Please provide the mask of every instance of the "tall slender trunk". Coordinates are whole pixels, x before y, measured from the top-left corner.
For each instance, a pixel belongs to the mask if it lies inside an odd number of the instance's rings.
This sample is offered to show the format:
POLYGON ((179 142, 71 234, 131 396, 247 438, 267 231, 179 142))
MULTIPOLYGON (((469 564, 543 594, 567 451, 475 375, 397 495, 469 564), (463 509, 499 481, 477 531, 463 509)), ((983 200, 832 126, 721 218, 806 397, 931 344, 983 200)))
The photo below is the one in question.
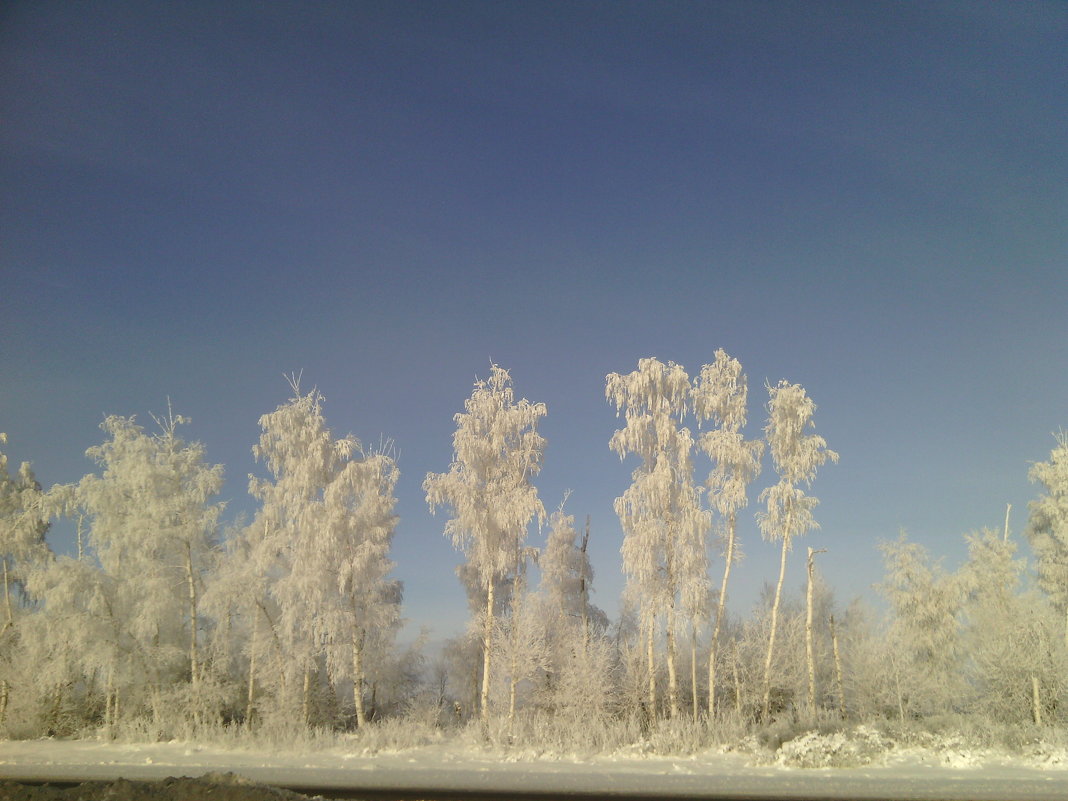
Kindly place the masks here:
POLYGON ((4 556, 0 558, 3 564, 4 595, 5 601, 6 615, 7 619, 3 630, 13 626, 13 610, 10 591, 9 578, 8 557, 4 556))
POLYGON ((6 719, 6 712, 9 700, 9 682, 5 679, 0 681, 0 730, 2 730, 6 719))
POLYGON ((311 696, 312 670, 310 665, 306 665, 304 670, 302 694, 302 715, 305 725, 309 726, 311 722, 311 696))
POLYGON ((353 696, 357 726, 358 729, 363 729, 366 724, 365 710, 363 700, 364 671, 363 664, 363 654, 365 639, 365 634, 364 630, 359 630, 353 640, 352 660, 353 670, 353 696))
MULTIPOLYGON (((763 687, 763 699, 762 706, 764 718, 767 719, 770 713, 771 675, 773 661, 779 611, 785 575, 787 554, 790 541, 788 534, 783 536, 781 556, 780 571, 772 608, 770 633, 764 668, 763 687)), ((785 531, 789 532, 789 520, 785 531)))
POLYGON ((522 562, 522 549, 517 549, 515 574, 513 580, 511 603, 511 616, 509 680, 509 706, 508 719, 510 732, 514 726, 519 678, 519 639, 523 622, 523 594, 525 587, 524 575, 525 568, 522 562))
POLYGON ((742 687, 738 670, 738 664, 737 649, 735 648, 732 654, 732 666, 735 697, 735 711, 741 721, 743 707, 742 700, 742 687))
POLYGON ((645 630, 647 655, 646 653, 647 671, 649 719, 651 724, 656 718, 656 673, 654 644, 655 626, 655 618, 651 613, 647 613, 645 630))
POLYGON ((830 630, 835 667, 839 712, 842 719, 846 718, 846 708, 842 664, 834 615, 829 616, 830 630))
POLYGON ((105 693, 105 724, 109 730, 114 724, 115 720, 112 708, 115 693, 114 684, 114 669, 109 667, 105 693))
POLYGON ((714 718, 715 709, 716 661, 717 657, 719 636, 722 626, 722 621, 724 616, 728 582, 734 557, 736 524, 736 515, 732 512, 728 517, 727 540, 727 549, 723 576, 717 606, 711 641, 708 668, 708 712, 710 720, 714 718))
POLYGON ((812 547, 808 547, 807 552, 806 618, 806 652, 808 671, 808 705, 810 712, 814 717, 816 710, 816 672, 813 631, 814 627, 814 555, 825 550, 815 551, 812 547))
POLYGON ((697 723, 699 715, 698 693, 697 680, 697 634, 695 625, 691 622, 691 678, 692 712, 693 723, 697 723))
POLYGON ((188 595, 188 610, 190 626, 190 656, 191 682, 194 688, 194 696, 196 695, 199 677, 198 642, 198 598, 191 556, 191 543, 185 542, 185 561, 188 595))
POLYGON ((1037 675, 1032 673, 1030 677, 1031 681, 1033 716, 1034 723, 1038 726, 1042 726, 1041 699, 1039 681, 1037 675))
POLYGON ((483 722, 488 722, 490 685, 491 681, 491 659, 494 618, 495 588, 492 577, 488 584, 487 593, 487 604, 483 634, 483 669, 482 684, 480 696, 480 714, 483 722))
POLYGON ((671 718, 677 717, 678 709, 678 682, 676 662, 677 652, 675 633, 676 619, 674 597, 668 605, 668 613, 666 626, 667 646, 668 690, 669 714, 671 718))
POLYGON ((255 678, 256 670, 257 643, 259 628, 259 614, 254 614, 254 625, 250 647, 250 658, 245 719, 247 725, 251 725, 254 708, 255 678))
MULTIPOLYGON (((580 577, 580 586, 582 606, 583 650, 584 654, 588 653, 590 639, 589 602, 589 594, 585 576, 580 577)), ((585 531, 581 546, 581 551, 583 558, 583 566, 587 565, 586 560, 587 549, 590 535, 590 515, 587 513, 586 520, 585 531)))

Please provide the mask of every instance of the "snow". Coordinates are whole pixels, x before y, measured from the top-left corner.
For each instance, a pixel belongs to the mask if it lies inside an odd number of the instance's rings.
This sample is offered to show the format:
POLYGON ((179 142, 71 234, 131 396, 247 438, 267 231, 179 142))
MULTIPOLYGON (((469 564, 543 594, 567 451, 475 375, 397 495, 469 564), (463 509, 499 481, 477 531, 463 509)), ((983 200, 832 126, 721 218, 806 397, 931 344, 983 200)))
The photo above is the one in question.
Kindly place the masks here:
MULTIPOLYGON (((751 797, 892 798, 899 799, 1068 799, 1068 759, 1064 753, 1048 751, 1014 756, 986 749, 970 749, 949 737, 935 738, 925 746, 896 747, 872 731, 868 742, 860 732, 848 742, 868 744, 870 761, 855 767, 802 768, 782 748, 775 758, 767 752, 711 750, 687 757, 643 755, 631 752, 584 758, 544 759, 521 752, 476 748, 456 740, 445 740, 414 748, 370 753, 354 739, 329 746, 286 749, 225 747, 177 742, 138 744, 49 739, 0 742, 0 778, 71 780, 106 779, 157 779, 172 776, 197 776, 214 771, 231 771, 262 783, 303 787, 382 789, 565 792, 599 792, 653 794, 664 798, 730 795, 751 797)), ((832 735, 808 734, 796 739, 793 753, 843 745, 832 735)))

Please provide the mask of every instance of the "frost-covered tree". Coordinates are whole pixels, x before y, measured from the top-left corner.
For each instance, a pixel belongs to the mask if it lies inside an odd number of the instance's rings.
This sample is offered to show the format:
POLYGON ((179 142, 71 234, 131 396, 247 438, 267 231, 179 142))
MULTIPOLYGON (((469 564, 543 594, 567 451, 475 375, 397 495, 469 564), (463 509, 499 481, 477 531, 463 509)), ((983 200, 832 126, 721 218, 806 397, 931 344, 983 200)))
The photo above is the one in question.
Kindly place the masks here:
MULTIPOLYGON (((42 502, 43 494, 29 462, 22 462, 16 475, 12 476, 8 471, 6 454, 0 451, 0 557, 3 579, 3 622, 0 626, 0 633, 15 626, 15 609, 24 598, 25 578, 30 569, 48 556, 48 548, 44 540, 48 525, 42 502)), ((6 444, 6 434, 0 432, 0 445, 6 444)))
POLYGON ((210 502, 222 486, 222 466, 205 464, 203 445, 182 441, 176 427, 189 421, 170 412, 166 419, 156 419, 160 432, 148 435, 132 418, 110 416, 100 425, 109 438, 85 454, 101 468, 101 474, 87 474, 78 484, 53 487, 46 501, 53 511, 75 517, 88 526, 88 549, 81 560, 58 559, 35 584, 49 615, 81 623, 85 631, 96 631, 103 642, 91 643, 84 656, 88 672, 105 671, 109 709, 118 709, 120 694, 136 707, 139 702, 150 700, 154 718, 162 714, 162 690, 180 679, 189 679, 195 694, 201 672, 199 649, 203 625, 199 609, 204 577, 215 557, 217 520, 224 505, 210 502), (68 591, 76 584, 83 589, 76 597, 68 591))
POLYGON ((545 441, 537 432, 538 421, 547 414, 545 404, 516 399, 508 371, 493 364, 489 379, 476 381, 472 395, 465 402, 465 411, 454 416, 457 427, 453 437, 454 458, 447 473, 429 473, 422 485, 432 514, 438 507, 449 507, 454 515, 445 525, 445 535, 467 556, 466 585, 480 590, 485 599, 480 620, 483 655, 482 680, 479 704, 483 721, 489 717, 489 692, 493 681, 495 620, 498 613, 497 589, 503 581, 509 583, 522 568, 523 543, 531 520, 543 521, 545 513, 531 480, 540 470, 545 441))
POLYGON ((767 503, 767 511, 759 516, 760 526, 766 540, 781 541, 780 571, 771 612, 770 629, 764 667, 763 690, 763 709, 765 717, 770 711, 771 681, 779 610, 786 568, 786 559, 794 538, 818 526, 812 513, 819 500, 805 493, 801 485, 807 488, 814 479, 818 468, 828 460, 838 462, 838 454, 827 448, 823 437, 804 433, 815 424, 812 419, 816 406, 801 386, 783 380, 775 387, 769 385, 768 420, 765 429, 765 435, 779 480, 776 484, 765 489, 759 498, 767 503))
POLYGON ((886 656, 890 663, 893 698, 901 721, 912 715, 928 715, 959 707, 964 694, 960 676, 961 643, 959 618, 962 598, 961 585, 956 576, 944 572, 938 562, 933 561, 923 546, 908 541, 903 534, 898 540, 880 544, 886 567, 886 577, 881 587, 890 604, 891 620, 886 656))
POLYGON ((1030 518, 1027 530, 1027 535, 1036 558, 1039 585, 1064 617, 1064 643, 1068 648, 1068 432, 1062 431, 1056 435, 1056 445, 1051 452, 1049 461, 1034 464, 1029 473, 1030 480, 1042 486, 1046 492, 1030 504, 1030 518))
POLYGON ((1064 672, 1064 655, 1048 602, 1032 593, 1022 594, 1019 585, 1026 566, 1026 560, 1015 558, 1016 544, 1008 535, 986 529, 967 535, 968 559, 957 575, 962 597, 964 629, 962 633, 963 668, 970 684, 973 704, 977 711, 1002 723, 1047 722, 1061 695, 1064 672))
MULTIPOLYGON (((302 393, 296 378, 290 379, 295 397, 260 419, 262 434, 252 453, 269 468, 271 480, 250 476, 250 493, 263 504, 246 534, 247 563, 258 578, 252 613, 255 617, 254 638, 260 640, 261 625, 270 638, 261 642, 281 651, 280 677, 284 693, 300 675, 302 711, 307 722, 319 660, 325 658, 329 677, 352 681, 354 711, 358 727, 365 724, 366 661, 369 653, 388 651, 399 623, 400 583, 388 578, 393 566, 389 553, 396 523, 394 489, 399 472, 387 451, 366 452, 352 434, 334 441, 322 411, 323 397, 317 389, 302 393)), ((250 660, 263 650, 260 642, 253 642, 250 660)))
POLYGON ((691 404, 691 385, 683 366, 649 357, 639 361, 636 372, 606 376, 606 397, 625 419, 625 427, 613 433, 609 447, 623 459, 633 453, 642 460, 632 474, 632 485, 614 502, 624 533, 623 568, 627 578, 627 591, 638 606, 646 645, 649 714, 656 714, 656 673, 654 645, 657 627, 661 621, 666 635, 669 713, 673 716, 678 713, 677 637, 680 610, 692 627, 702 612, 708 589, 707 556, 704 539, 709 517, 700 507, 699 490, 694 486, 691 456, 693 440, 690 430, 681 424, 691 404))
POLYGON ((559 715, 576 716, 581 719, 604 714, 610 690, 606 646, 603 635, 607 627, 607 615, 590 601, 593 573, 588 557, 589 523, 581 539, 575 528, 574 517, 565 513, 562 504, 550 517, 548 541, 540 559, 539 614, 545 625, 547 657, 545 688, 546 703, 559 715))
POLYGON ((556 639, 564 643, 571 639, 570 633, 577 625, 581 642, 589 641, 591 634, 603 632, 607 625, 607 618, 604 612, 590 602, 594 573, 587 552, 590 534, 588 519, 584 535, 580 539, 575 527, 574 515, 565 514, 563 504, 550 516, 547 543, 538 562, 541 574, 540 588, 545 600, 546 612, 554 621, 553 629, 558 632, 569 631, 568 636, 558 635, 556 639))
POLYGON ((732 566, 740 556, 736 540, 737 512, 748 505, 747 488, 759 474, 764 442, 746 440, 742 433, 747 417, 747 382, 739 360, 730 357, 723 349, 717 349, 713 363, 704 365, 699 376, 694 382, 693 399, 694 412, 699 422, 711 421, 714 427, 700 436, 697 446, 708 455, 713 465, 706 482, 709 505, 718 515, 723 537, 724 568, 714 615, 708 664, 708 715, 715 715, 716 671, 719 641, 726 605, 728 582, 732 566))
MULTIPOLYGON (((18 623, 22 617, 22 608, 27 600, 25 579, 33 569, 48 560, 50 553, 44 539, 48 526, 42 503, 43 494, 29 463, 24 461, 14 477, 8 471, 6 454, 0 451, 0 557, 3 579, 3 611, 0 626, 0 732, 4 727, 12 684, 12 674, 17 672, 17 653, 20 649, 20 633, 18 623)), ((6 444, 6 434, 0 432, 0 445, 6 444)))

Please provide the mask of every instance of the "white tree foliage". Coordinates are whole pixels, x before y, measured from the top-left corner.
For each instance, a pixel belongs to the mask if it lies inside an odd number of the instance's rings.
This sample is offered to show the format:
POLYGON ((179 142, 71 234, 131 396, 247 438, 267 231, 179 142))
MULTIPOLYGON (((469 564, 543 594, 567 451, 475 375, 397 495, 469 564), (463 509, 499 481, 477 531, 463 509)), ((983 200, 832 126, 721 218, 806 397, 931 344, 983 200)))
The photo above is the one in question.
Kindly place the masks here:
POLYGON ((902 722, 913 715, 928 715, 959 710, 964 693, 961 678, 961 623, 962 587, 957 577, 942 570, 941 565, 932 560, 924 546, 908 541, 903 534, 897 541, 880 544, 886 566, 886 578, 881 588, 890 603, 891 625, 887 654, 892 680, 893 701, 902 722))
POLYGON ((606 614, 591 602, 593 571, 588 556, 589 526, 580 539, 572 515, 566 514, 562 505, 550 516, 548 541, 539 561, 540 573, 538 615, 545 627, 546 667, 544 702, 555 714, 579 720, 600 719, 605 715, 611 691, 611 677, 604 634, 608 623, 606 614))
POLYGON ((499 584, 510 581, 522 570, 525 557, 523 545, 531 520, 544 521, 544 508, 531 481, 540 470, 545 441, 537 432, 538 421, 547 414, 545 405, 523 399, 516 402, 509 372, 493 364, 489 380, 476 380, 472 394, 465 402, 465 411, 454 416, 457 427, 453 437, 454 458, 447 473, 428 473, 423 486, 431 513, 441 506, 450 508, 453 516, 447 521, 444 534, 467 556, 466 583, 480 588, 485 598, 481 613, 483 664, 479 708, 484 721, 489 716, 489 695, 493 680, 494 627, 498 612, 497 592, 499 584))
MULTIPOLYGON (((42 503, 43 495, 29 462, 22 462, 16 475, 12 476, 8 471, 6 454, 0 451, 0 558, 3 574, 3 621, 0 633, 14 627, 15 609, 24 598, 24 589, 27 574, 35 565, 48 558, 49 551, 44 539, 48 526, 42 503)), ((0 432, 0 445, 6 444, 6 434, 0 432)))
POLYGON ((711 421, 714 428, 701 434, 697 446, 709 456, 713 466, 705 483, 709 504, 718 517, 723 537, 724 568, 714 616, 708 665, 708 715, 715 715, 716 669, 719 642, 726 605, 728 582, 732 566, 741 556, 736 540, 737 512, 748 505, 747 488, 760 473, 764 444, 761 440, 746 440, 742 433, 747 417, 747 382, 739 360, 730 357, 722 348, 715 352, 713 363, 704 365, 698 378, 694 380, 693 399, 694 412, 698 422, 711 421))
POLYGON ((1005 534, 986 529, 965 536, 968 546, 968 560, 958 573, 958 581, 962 594, 964 630, 962 636, 964 674, 970 685, 972 704, 976 711, 993 720, 1011 724, 1031 722, 1041 725, 1058 702, 1062 686, 1060 678, 1063 673, 1063 650, 1052 625, 1053 619, 1047 603, 1033 593, 1020 594, 1019 585, 1026 568, 1026 560, 1015 558, 1017 544, 1005 534))
MULTIPOLYGON (((0 560, 3 578, 3 609, 0 627, 0 731, 4 730, 11 687, 20 683, 18 654, 22 649, 20 623, 27 600, 26 587, 27 578, 37 566, 47 563, 51 553, 44 539, 48 526, 42 502, 43 494, 29 463, 23 462, 15 476, 8 474, 6 453, 0 452, 0 560)), ((0 445, 6 444, 6 434, 0 432, 0 445)))
POLYGON ((609 447, 623 459, 634 453, 642 462, 632 473, 633 484, 614 502, 624 533, 623 568, 627 578, 627 591, 639 607, 646 646, 649 715, 656 714, 656 670, 653 644, 659 624, 666 633, 669 715, 678 713, 677 639, 679 611, 694 626, 706 608, 708 585, 705 537, 709 518, 700 505, 700 490, 694 486, 691 456, 694 441, 689 429, 680 424, 689 409, 691 390, 689 378, 682 366, 647 357, 639 361, 637 370, 628 374, 609 373, 606 380, 606 397, 624 417, 625 426, 613 434, 609 447))
POLYGON ((1029 480, 1044 487, 1045 493, 1030 503, 1030 517, 1027 529, 1027 536, 1037 560, 1037 573, 1039 585, 1049 596, 1051 600, 1064 617, 1064 643, 1068 648, 1068 432, 1062 431, 1056 435, 1056 446, 1052 449, 1049 461, 1034 464, 1029 472, 1029 480))
POLYGON ((352 434, 334 441, 322 412, 323 397, 317 388, 303 394, 295 377, 290 381, 295 397, 260 419, 262 434, 252 453, 269 468, 273 481, 250 476, 250 493, 262 502, 259 513, 247 532, 248 560, 259 579, 259 594, 251 613, 264 620, 253 628, 258 632, 263 625, 276 648, 281 647, 283 692, 294 689, 293 681, 298 675, 303 680, 301 702, 305 719, 310 718, 311 682, 319 660, 325 657, 329 677, 352 681, 354 710, 358 727, 365 724, 366 659, 390 649, 399 620, 401 585, 388 577, 395 564, 388 558, 396 524, 394 489, 399 473, 388 452, 366 452, 352 434))
POLYGON ((828 459, 836 464, 839 454, 828 449, 824 437, 804 433, 814 426, 813 417, 816 406, 801 386, 783 380, 775 387, 769 385, 768 420, 765 429, 765 435, 779 480, 776 484, 763 490, 759 498, 767 503, 767 512, 758 516, 763 536, 768 540, 782 542, 779 576, 771 612, 771 624, 765 661, 763 689, 763 711, 765 716, 769 715, 772 671, 778 618, 786 567, 786 559, 794 538, 818 527, 812 512, 818 502, 817 498, 807 495, 801 485, 809 488, 818 470, 828 459))
POLYGON ((107 720, 116 720, 121 695, 126 708, 136 710, 140 704, 150 703, 154 719, 163 714, 163 691, 181 676, 192 683, 195 693, 201 671, 198 645, 203 635, 200 607, 204 576, 210 569, 215 556, 217 523, 224 504, 209 502, 222 488, 222 466, 205 464, 202 444, 184 442, 177 434, 177 427, 189 421, 169 413, 156 435, 149 435, 130 418, 109 415, 101 425, 109 439, 85 453, 101 468, 101 474, 87 474, 78 484, 53 487, 46 500, 53 512, 76 517, 88 526, 88 548, 82 559, 58 559, 34 579, 32 590, 43 600, 48 617, 84 648, 79 658, 87 675, 101 677, 106 684, 107 720))

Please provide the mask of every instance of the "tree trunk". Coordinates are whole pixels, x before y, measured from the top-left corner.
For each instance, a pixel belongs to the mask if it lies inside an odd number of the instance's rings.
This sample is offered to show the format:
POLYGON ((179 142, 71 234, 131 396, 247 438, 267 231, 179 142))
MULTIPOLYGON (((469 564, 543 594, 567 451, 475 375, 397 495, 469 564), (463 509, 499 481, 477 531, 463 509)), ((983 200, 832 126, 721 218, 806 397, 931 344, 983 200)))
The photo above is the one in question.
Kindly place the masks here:
POLYGON ((731 513, 728 519, 726 559, 711 640, 708 670, 708 712, 710 720, 714 718, 715 709, 716 661, 718 649, 718 641, 725 609, 728 581, 734 557, 736 521, 735 513, 731 513))
POLYGON ((697 723, 699 714, 698 703, 697 670, 697 637, 696 626, 691 623, 691 676, 692 714, 693 722, 697 723))
POLYGON ((487 604, 483 634, 483 669, 482 684, 480 696, 480 714, 483 722, 488 721, 491 672, 491 658, 494 617, 495 587, 492 577, 488 583, 487 594, 487 604))
POLYGON ((9 700, 9 683, 5 680, 0 680, 0 730, 2 730, 6 719, 6 712, 9 700))
POLYGON ((197 634, 198 626, 198 600, 191 555, 191 545, 186 541, 185 546, 185 562, 188 592, 190 631, 190 654, 191 682, 194 688, 194 696, 196 698, 199 675, 198 652, 198 638, 197 634))
POLYGON ((780 571, 771 612, 771 623, 768 646, 764 668, 762 709, 765 720, 770 716, 771 675, 777 629, 778 615, 785 576, 787 554, 790 541, 789 536, 784 536, 782 543, 780 571))
POLYGON ((807 553, 806 619, 805 635, 806 639, 806 652, 808 671, 808 705, 811 715, 815 716, 816 710, 816 667, 815 663, 813 629, 814 619, 814 556, 817 551, 808 546, 807 553))
MULTIPOLYGON (((583 653, 588 653, 590 641, 589 600, 589 591, 587 585, 585 575, 580 578, 580 587, 582 602, 583 653)), ((583 558, 583 566, 587 564, 586 557, 590 533, 590 515, 587 513, 586 520, 585 531, 581 546, 581 551, 583 558)))
POLYGON ((678 682, 676 666, 675 615, 674 599, 669 603, 666 630, 667 644, 668 690, 669 714, 671 718, 676 717, 678 710, 678 682))
POLYGON ((1038 726, 1042 726, 1041 700, 1039 680, 1036 674, 1031 674, 1032 703, 1033 709, 1033 717, 1034 723, 1038 726))
POLYGON ((840 717, 844 720, 846 716, 846 708, 842 665, 836 628, 834 615, 831 615, 829 619, 833 653, 835 665, 836 680, 840 717))
POLYGON ((302 694, 302 714, 305 725, 309 726, 311 722, 311 687, 312 673, 310 665, 306 665, 304 671, 302 694))
POLYGON ((646 623, 647 667, 649 719, 651 724, 656 718, 656 678, 654 645, 655 619, 652 614, 646 614, 646 623))
POLYGON ((742 701, 742 687, 738 671, 738 661, 736 649, 732 656, 732 665, 735 696, 735 708, 737 716, 741 720, 743 708, 742 701))
POLYGON ((251 725, 254 708, 255 676, 256 668, 257 643, 259 628, 259 615, 254 613, 254 627, 250 644, 250 658, 245 719, 247 727, 251 725))
POLYGON ((13 626, 13 611, 10 593, 9 581, 8 558, 4 556, 0 558, 3 563, 4 591, 6 614, 7 619, 3 630, 13 626))
POLYGON ((365 632, 361 630, 356 633, 353 642, 352 656, 353 676, 353 696, 357 728, 362 730, 366 724, 366 720, 363 699, 364 672, 363 663, 363 651, 365 639, 365 632))

